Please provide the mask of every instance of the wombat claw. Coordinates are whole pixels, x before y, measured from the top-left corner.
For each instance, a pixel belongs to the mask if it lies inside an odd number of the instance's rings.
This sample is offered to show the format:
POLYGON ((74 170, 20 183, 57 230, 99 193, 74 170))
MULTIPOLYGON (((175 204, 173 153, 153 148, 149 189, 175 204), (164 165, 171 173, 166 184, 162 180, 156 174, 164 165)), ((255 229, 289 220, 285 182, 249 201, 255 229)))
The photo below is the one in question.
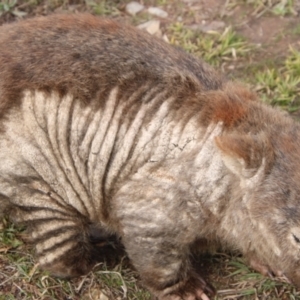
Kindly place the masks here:
MULTIPOLYGON (((210 300, 210 299, 203 291, 199 289, 199 290, 196 291, 196 297, 195 299, 210 300)), ((191 300, 195 300, 193 299, 195 298, 191 298, 191 300)), ((189 298, 188 300, 190 300, 189 298)))
POLYGON ((204 293, 202 289, 197 289, 195 293, 196 294, 188 294, 184 296, 172 295, 171 294, 168 298, 168 300, 210 300, 210 298, 204 293))
POLYGON ((284 273, 280 270, 274 270, 267 265, 260 262, 261 261, 254 257, 252 257, 249 261, 252 268, 260 273, 265 276, 267 276, 273 279, 276 278, 284 282, 291 283, 291 282, 284 273))
POLYGON ((210 300, 210 299, 207 294, 212 295, 216 294, 215 293, 214 289, 200 276, 197 274, 193 274, 187 282, 176 292, 170 294, 166 297, 162 299, 165 300, 210 300))

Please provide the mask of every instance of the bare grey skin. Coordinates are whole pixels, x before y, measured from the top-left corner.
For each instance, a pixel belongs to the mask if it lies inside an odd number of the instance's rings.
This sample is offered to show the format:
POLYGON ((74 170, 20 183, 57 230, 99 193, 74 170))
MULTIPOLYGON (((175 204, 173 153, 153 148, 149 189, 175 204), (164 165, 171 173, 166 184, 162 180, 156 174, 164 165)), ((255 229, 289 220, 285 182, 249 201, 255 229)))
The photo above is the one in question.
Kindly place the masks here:
POLYGON ((204 241, 207 245, 239 250, 254 268, 266 275, 285 276, 296 285, 300 285, 299 263, 300 229, 299 191, 300 173, 300 126, 283 112, 260 103, 254 94, 238 84, 227 81, 205 63, 163 42, 135 29, 87 15, 60 15, 20 22, 0 28, 0 189, 1 213, 27 226, 40 265, 57 276, 69 277, 84 274, 92 268, 97 254, 90 237, 91 233, 105 237, 113 235, 120 237, 127 253, 145 285, 160 300, 207 300, 214 291, 193 268, 190 257, 198 241, 204 241))

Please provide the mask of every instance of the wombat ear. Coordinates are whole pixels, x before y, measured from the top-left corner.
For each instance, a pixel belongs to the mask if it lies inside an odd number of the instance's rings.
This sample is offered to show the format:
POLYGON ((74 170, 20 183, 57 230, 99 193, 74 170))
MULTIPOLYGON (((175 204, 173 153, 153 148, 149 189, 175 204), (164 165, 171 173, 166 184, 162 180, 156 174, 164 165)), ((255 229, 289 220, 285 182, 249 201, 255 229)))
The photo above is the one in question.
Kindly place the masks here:
POLYGON ((264 134, 252 135, 247 135, 229 134, 227 135, 217 136, 215 139, 216 144, 221 151, 222 155, 223 161, 227 168, 240 177, 246 178, 250 178, 256 174, 259 169, 267 166, 272 159, 273 155, 271 148, 270 142, 264 134))

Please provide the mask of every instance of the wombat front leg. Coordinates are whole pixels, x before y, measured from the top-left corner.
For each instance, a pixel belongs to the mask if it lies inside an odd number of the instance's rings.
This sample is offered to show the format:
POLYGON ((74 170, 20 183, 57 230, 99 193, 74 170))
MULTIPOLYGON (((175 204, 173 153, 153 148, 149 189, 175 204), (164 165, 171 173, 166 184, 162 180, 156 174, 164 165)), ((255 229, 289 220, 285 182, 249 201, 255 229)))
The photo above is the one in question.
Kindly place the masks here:
POLYGON ((137 227, 132 235, 129 228, 124 228, 126 233, 123 237, 124 244, 128 254, 134 265, 138 271, 144 283, 159 300, 193 300, 200 299, 205 300, 209 299, 204 292, 210 292, 209 288, 203 279, 191 269, 188 255, 188 251, 186 247, 177 245, 170 242, 166 236, 167 232, 154 232, 153 236, 140 234, 136 234, 137 227))
POLYGON ((213 292, 202 278, 191 269, 189 257, 191 244, 194 239, 194 232, 188 229, 190 220, 184 211, 178 209, 176 201, 172 201, 173 196, 178 196, 178 191, 172 189, 167 192, 158 188, 155 184, 150 187, 145 186, 145 182, 138 184, 127 184, 117 195, 115 211, 118 219, 123 243, 131 261, 139 273, 143 281, 150 291, 161 300, 207 300, 209 299, 205 293, 213 292))

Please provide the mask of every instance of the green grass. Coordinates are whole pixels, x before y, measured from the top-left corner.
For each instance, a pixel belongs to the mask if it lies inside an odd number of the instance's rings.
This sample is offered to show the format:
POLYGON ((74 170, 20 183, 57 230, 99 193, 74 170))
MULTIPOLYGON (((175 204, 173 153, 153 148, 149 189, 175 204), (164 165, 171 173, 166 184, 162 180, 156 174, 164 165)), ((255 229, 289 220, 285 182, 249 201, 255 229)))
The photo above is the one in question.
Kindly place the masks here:
POLYGON ((92 11, 95 15, 104 16, 116 16, 120 14, 120 12, 116 6, 113 1, 109 1, 105 0, 101 1, 87 0, 85 0, 85 4, 92 9, 92 11))
MULTIPOLYGON (((12 224, 4 219, 1 224, 0 247, 0 300, 7 300, 58 299, 86 300, 101 299, 121 299, 126 296, 128 300, 150 300, 151 296, 149 292, 143 289, 138 283, 138 275, 128 264, 128 260, 125 258, 112 269, 108 269, 105 264, 100 264, 95 266, 94 270, 85 276, 69 280, 63 280, 52 277, 46 272, 40 270, 27 246, 20 239, 23 229, 17 228, 12 224)), ((283 299, 277 297, 280 293, 286 295, 285 299, 300 299, 300 294, 291 285, 267 278, 255 272, 245 264, 244 260, 235 254, 230 255, 220 254, 214 256, 206 256, 198 259, 207 269, 208 279, 218 288, 218 292, 214 300, 236 299, 249 300, 255 299, 254 296, 269 293, 269 299, 283 299)))
POLYGON ((232 28, 228 27, 221 33, 214 31, 203 33, 189 29, 182 23, 175 23, 170 26, 168 31, 170 38, 170 42, 175 45, 183 47, 186 51, 202 58, 209 63, 218 67, 223 61, 234 61, 245 56, 253 47, 242 38, 236 34, 232 28))
POLYGON ((0 3, 0 10, 1 12, 5 12, 9 11, 14 8, 17 3, 17 0, 2 0, 0 3))
POLYGON ((137 285, 138 278, 138 274, 129 267, 127 258, 116 265, 114 269, 108 269, 105 264, 99 264, 95 266, 93 272, 81 277, 70 280, 64 280, 52 277, 48 273, 41 270, 34 260, 34 255, 28 246, 22 242, 20 238, 23 232, 23 227, 17 227, 5 219, 0 222, 0 300, 17 299, 27 300, 38 299, 58 299, 87 300, 98 299, 103 293, 107 298, 102 299, 117 299, 118 296, 122 297, 126 295, 128 300, 146 300, 150 299, 150 293, 137 285))
POLYGON ((14 9, 17 3, 17 0, 2 0, 0 3, 0 16, 4 13, 13 12, 14 9))
POLYGON ((300 299, 300 294, 295 289, 295 288, 287 283, 282 282, 268 278, 254 271, 246 265, 244 259, 234 254, 227 256, 223 254, 216 256, 213 266, 214 269, 212 273, 216 274, 217 272, 216 268, 223 270, 223 273, 218 276, 220 285, 221 281, 221 286, 219 285, 217 294, 214 300, 236 299, 249 300, 264 299, 269 300, 283 300, 300 299))
POLYGON ((263 100, 270 103, 274 105, 278 105, 282 107, 290 112, 294 112, 300 108, 300 52, 292 48, 291 47, 290 53, 287 57, 284 64, 281 68, 273 68, 262 71, 255 74, 255 79, 256 89, 260 94, 263 100))
POLYGON ((276 16, 296 15, 296 12, 294 8, 294 0, 243 0, 243 2, 253 7, 254 9, 252 13, 253 15, 260 16, 266 13, 270 13, 276 16))

